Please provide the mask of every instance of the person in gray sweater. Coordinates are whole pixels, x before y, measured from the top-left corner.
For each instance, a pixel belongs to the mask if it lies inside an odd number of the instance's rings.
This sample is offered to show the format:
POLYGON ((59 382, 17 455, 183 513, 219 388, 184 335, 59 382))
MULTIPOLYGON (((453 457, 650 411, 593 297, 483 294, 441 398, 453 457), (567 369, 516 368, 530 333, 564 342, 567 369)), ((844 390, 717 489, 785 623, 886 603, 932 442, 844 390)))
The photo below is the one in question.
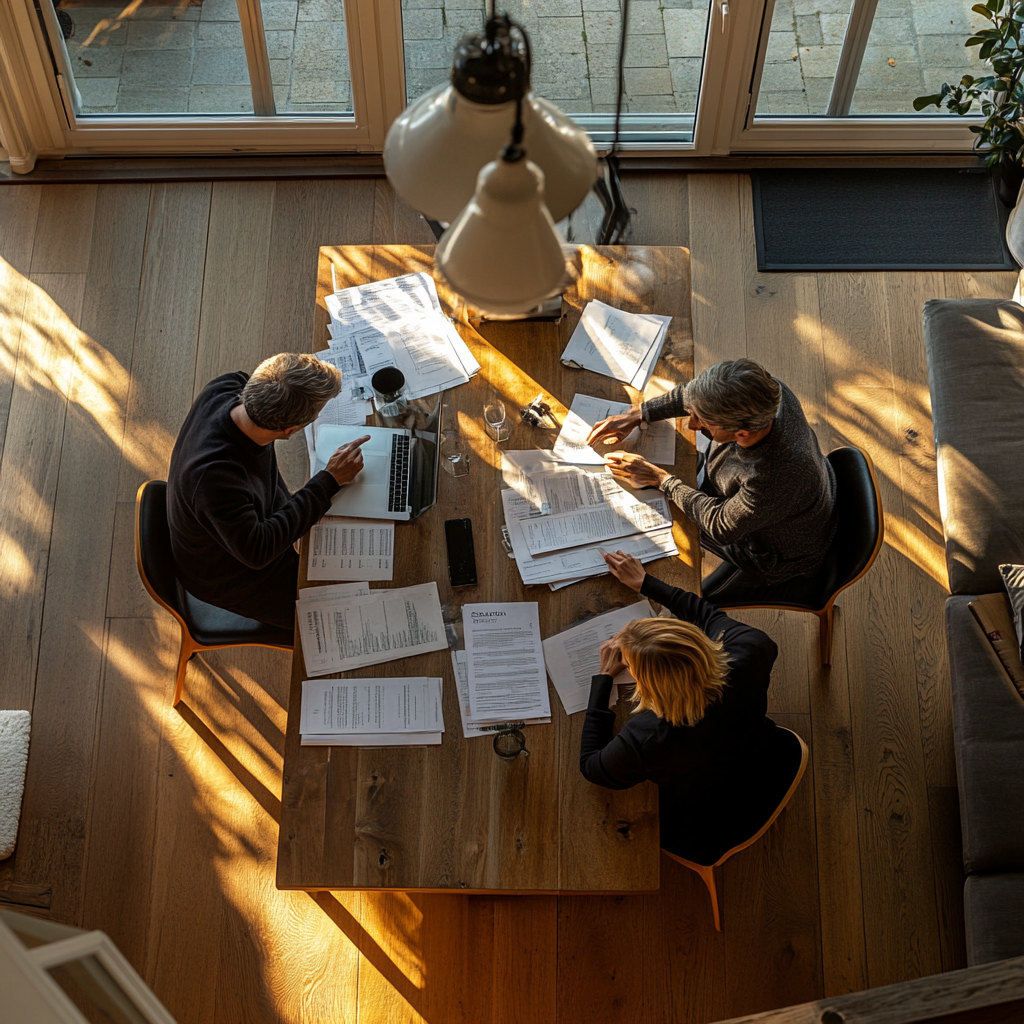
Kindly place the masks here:
POLYGON ((620 441, 641 423, 688 416, 688 426, 711 439, 704 480, 699 490, 684 484, 678 477, 634 454, 614 451, 605 458, 612 472, 633 487, 658 486, 700 529, 701 545, 737 568, 728 588, 769 585, 814 572, 822 561, 836 529, 835 477, 793 392, 751 359, 718 362, 689 383, 681 384, 668 393, 596 424, 587 443, 609 445, 620 441))

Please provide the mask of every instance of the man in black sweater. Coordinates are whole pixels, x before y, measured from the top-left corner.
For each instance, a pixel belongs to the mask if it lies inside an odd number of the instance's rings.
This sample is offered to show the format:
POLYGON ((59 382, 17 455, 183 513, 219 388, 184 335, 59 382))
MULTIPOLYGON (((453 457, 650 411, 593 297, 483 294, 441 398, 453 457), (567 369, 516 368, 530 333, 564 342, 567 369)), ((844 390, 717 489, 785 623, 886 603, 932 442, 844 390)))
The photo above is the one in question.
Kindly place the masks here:
POLYGON ((658 486, 700 529, 701 545, 737 568, 725 584, 731 593, 775 583, 815 571, 823 559, 836 529, 835 477, 793 392, 752 360, 743 359, 717 363, 700 376, 662 396, 596 424, 587 443, 614 444, 644 422, 684 416, 691 430, 702 431, 712 442, 706 461, 706 479, 700 490, 688 486, 671 473, 635 455, 619 452, 606 456, 612 472, 634 487, 658 486))
POLYGON ((167 509, 172 548, 181 581, 192 595, 207 603, 289 630, 293 628, 299 556, 293 546, 328 510, 339 487, 352 481, 362 468, 361 446, 370 436, 361 438, 337 449, 326 467, 291 495, 279 473, 273 441, 286 439, 316 418, 325 403, 340 391, 340 372, 313 356, 282 353, 262 362, 251 376, 239 371, 218 376, 204 388, 189 411, 172 452, 167 489, 167 509))

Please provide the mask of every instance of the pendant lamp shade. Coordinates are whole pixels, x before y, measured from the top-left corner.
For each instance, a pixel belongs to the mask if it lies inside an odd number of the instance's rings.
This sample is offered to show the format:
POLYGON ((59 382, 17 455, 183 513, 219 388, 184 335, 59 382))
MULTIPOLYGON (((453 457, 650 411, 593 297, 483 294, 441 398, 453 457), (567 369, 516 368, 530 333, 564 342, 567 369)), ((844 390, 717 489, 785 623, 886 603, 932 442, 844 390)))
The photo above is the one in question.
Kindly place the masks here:
MULTIPOLYGON (((441 85, 411 104, 394 122, 385 140, 384 159, 387 175, 399 196, 427 218, 451 225, 472 197, 480 170, 508 140, 516 119, 515 100, 504 103, 478 103, 466 98, 450 85, 441 85)), ((531 161, 542 169, 546 181, 545 202, 553 220, 561 220, 581 203, 597 178, 598 168, 596 153, 587 134, 550 102, 528 93, 522 102, 522 123, 531 161)))
POLYGON ((514 315, 529 311, 560 291, 566 274, 566 260, 551 215, 544 202, 544 172, 530 160, 501 157, 480 170, 475 194, 445 233, 436 250, 436 264, 450 286, 472 306, 487 314, 514 315))

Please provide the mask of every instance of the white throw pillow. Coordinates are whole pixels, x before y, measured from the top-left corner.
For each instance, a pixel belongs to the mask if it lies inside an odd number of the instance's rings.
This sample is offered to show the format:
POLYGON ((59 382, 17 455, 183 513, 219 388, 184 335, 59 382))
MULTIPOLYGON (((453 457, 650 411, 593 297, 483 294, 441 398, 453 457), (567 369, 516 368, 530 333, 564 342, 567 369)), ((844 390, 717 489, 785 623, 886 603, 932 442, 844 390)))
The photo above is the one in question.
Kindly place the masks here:
POLYGON ((999 568, 1008 594, 1013 613, 1013 619, 1018 643, 1022 653, 1022 660, 1024 660, 1024 565, 1001 564, 999 568))

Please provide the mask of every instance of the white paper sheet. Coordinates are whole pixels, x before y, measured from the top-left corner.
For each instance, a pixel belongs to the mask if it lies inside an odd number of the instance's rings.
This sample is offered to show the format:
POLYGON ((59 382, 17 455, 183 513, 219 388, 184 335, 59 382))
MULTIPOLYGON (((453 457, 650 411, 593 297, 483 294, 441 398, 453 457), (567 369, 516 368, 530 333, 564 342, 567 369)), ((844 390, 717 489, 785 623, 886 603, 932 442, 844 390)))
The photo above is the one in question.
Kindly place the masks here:
POLYGON ((634 386, 642 390, 650 376, 667 332, 669 318, 645 314, 633 314, 615 308, 597 300, 591 300, 587 305, 561 357, 563 363, 590 370, 634 386))
MULTIPOLYGON (((617 402, 581 394, 576 394, 552 450, 554 455, 570 463, 588 465, 604 465, 604 455, 598 450, 586 444, 586 438, 595 424, 606 418, 626 411, 631 407, 630 403, 617 402)), ((614 446, 598 446, 606 451, 621 450, 640 455, 653 464, 672 466, 675 461, 676 420, 671 418, 666 420, 642 424, 614 446)))
POLYGON ((424 397, 468 381, 479 369, 479 365, 453 325, 443 314, 433 281, 428 275, 423 273, 403 276, 343 290, 327 296, 325 301, 331 314, 331 348, 339 350, 343 375, 348 367, 351 386, 357 388, 361 397, 369 396, 369 379, 376 370, 386 366, 397 366, 406 378, 405 396, 410 399, 424 397))
MULTIPOLYGON (((537 556, 530 556, 523 533, 523 523, 538 516, 536 509, 524 498, 511 488, 502 491, 503 509, 513 551, 524 584, 529 585, 566 581, 575 582, 581 579, 606 574, 609 570, 603 557, 601 545, 590 545, 537 556)), ((620 550, 635 555, 642 563, 678 554, 671 527, 658 531, 617 539, 608 549, 620 550)), ((657 510, 667 515, 668 503, 661 494, 651 502, 657 510)))
POLYGON ((550 711, 537 604, 533 602, 469 604, 463 606, 463 620, 468 670, 471 716, 475 723, 498 722, 549 716, 550 711))
POLYGON ((340 671, 347 671, 423 653, 447 648, 436 583, 432 582, 412 587, 372 591, 369 595, 344 598, 336 601, 297 601, 298 635, 301 642, 307 676, 320 676, 340 671))
POLYGON ((337 735, 308 734, 300 737, 300 746, 338 746, 361 747, 420 746, 441 745, 443 738, 443 733, 407 733, 387 734, 382 733, 362 735, 355 734, 337 735))
POLYGON ((331 517, 313 526, 310 533, 307 578, 311 580, 393 580, 395 526, 393 522, 331 517))
POLYGON ((398 678, 380 678, 305 680, 302 684, 300 734, 320 735, 437 732, 444 732, 441 692, 442 680, 436 677, 402 677, 398 678))
POLYGON ((706 479, 707 471, 707 459, 710 454, 713 441, 700 430, 695 432, 695 445, 697 452, 703 455, 696 477, 696 485, 698 489, 702 487, 706 479))
MULTIPOLYGON (((545 640, 543 646, 547 671, 567 714, 571 714, 584 710, 588 704, 592 677, 600 671, 600 645, 620 631, 624 626, 638 618, 652 617, 653 613, 648 601, 645 599, 632 605, 602 614, 545 640)), ((616 677, 610 707, 617 701, 616 686, 633 681, 627 669, 616 677)))
POLYGON ((328 602, 354 596, 362 596, 370 594, 370 589, 367 582, 354 582, 350 583, 339 583, 334 585, 302 588, 298 590, 298 598, 302 601, 311 601, 328 602))
MULTIPOLYGON (((465 650, 451 651, 452 662, 460 708, 464 736, 469 739, 481 736, 494 736, 494 731, 479 727, 472 718, 469 699, 468 667, 465 650)), ((515 719, 525 725, 544 724, 550 724, 550 716, 529 719, 515 719)))

